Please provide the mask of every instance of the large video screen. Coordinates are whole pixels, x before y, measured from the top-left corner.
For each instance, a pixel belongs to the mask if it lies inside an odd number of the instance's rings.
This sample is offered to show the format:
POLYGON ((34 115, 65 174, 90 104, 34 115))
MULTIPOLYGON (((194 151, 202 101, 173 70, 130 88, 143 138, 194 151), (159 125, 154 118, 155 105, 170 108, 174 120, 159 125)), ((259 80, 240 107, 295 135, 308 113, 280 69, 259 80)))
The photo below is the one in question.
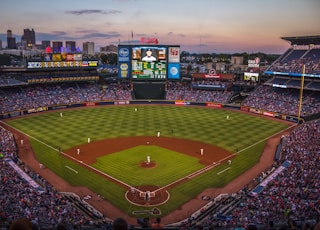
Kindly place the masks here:
POLYGON ((119 45, 118 50, 118 78, 132 78, 132 80, 141 80, 145 79, 156 80, 164 80, 172 78, 175 79, 179 79, 180 75, 180 58, 179 60, 180 52, 180 47, 178 46, 171 47, 164 45, 149 45, 119 45), (177 54, 178 58, 174 56, 177 54))
POLYGON ((166 47, 162 47, 140 46, 138 47, 132 47, 131 69, 131 73, 132 79, 167 79, 167 72, 166 47))

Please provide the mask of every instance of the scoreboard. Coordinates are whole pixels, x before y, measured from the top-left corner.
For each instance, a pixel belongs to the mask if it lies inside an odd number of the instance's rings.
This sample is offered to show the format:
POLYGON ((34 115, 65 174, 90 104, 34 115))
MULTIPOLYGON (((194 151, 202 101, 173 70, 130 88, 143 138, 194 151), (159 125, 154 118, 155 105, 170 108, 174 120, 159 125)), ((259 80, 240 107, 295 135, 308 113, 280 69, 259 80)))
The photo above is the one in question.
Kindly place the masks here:
POLYGON ((143 80, 141 79, 153 80, 180 79, 180 47, 176 45, 177 46, 155 45, 118 45, 118 78, 130 78, 133 80, 143 80))
POLYGON ((147 62, 135 61, 133 62, 132 63, 132 68, 131 75, 132 73, 132 78, 137 79, 166 79, 166 71, 167 73, 166 67, 166 63, 157 62, 159 63, 151 62, 147 62))
POLYGON ((98 60, 83 60, 81 61, 27 61, 27 69, 44 69, 53 68, 57 69, 62 68, 69 68, 88 67, 92 67, 97 68, 98 66, 98 60))
POLYGON ((40 59, 42 60, 27 60, 27 69, 73 69, 71 68, 78 69, 78 68, 85 69, 90 68, 95 70, 98 66, 99 62, 98 60, 90 59, 83 58, 83 55, 79 53, 53 53, 49 51, 49 52, 46 51, 45 55, 40 59))

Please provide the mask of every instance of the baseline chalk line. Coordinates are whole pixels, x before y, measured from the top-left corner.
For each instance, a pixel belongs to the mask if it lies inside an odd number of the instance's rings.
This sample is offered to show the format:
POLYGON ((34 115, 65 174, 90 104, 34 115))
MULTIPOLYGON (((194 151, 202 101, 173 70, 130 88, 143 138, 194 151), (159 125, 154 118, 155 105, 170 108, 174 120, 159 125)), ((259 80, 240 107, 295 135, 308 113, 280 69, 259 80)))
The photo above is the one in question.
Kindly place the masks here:
POLYGON ((79 172, 74 169, 66 165, 65 167, 74 172, 77 174, 79 174, 77 173, 79 172))
POLYGON ((230 167, 227 168, 217 173, 217 175, 219 175, 224 172, 230 169, 230 167))

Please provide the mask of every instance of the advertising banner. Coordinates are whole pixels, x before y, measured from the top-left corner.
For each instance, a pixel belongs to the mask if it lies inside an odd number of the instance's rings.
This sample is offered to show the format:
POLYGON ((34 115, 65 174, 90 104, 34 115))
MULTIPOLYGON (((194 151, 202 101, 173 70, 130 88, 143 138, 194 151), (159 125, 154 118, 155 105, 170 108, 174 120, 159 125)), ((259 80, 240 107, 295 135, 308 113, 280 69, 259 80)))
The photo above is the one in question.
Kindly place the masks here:
POLYGON ((180 47, 168 47, 168 62, 171 63, 179 63, 180 61, 180 47))

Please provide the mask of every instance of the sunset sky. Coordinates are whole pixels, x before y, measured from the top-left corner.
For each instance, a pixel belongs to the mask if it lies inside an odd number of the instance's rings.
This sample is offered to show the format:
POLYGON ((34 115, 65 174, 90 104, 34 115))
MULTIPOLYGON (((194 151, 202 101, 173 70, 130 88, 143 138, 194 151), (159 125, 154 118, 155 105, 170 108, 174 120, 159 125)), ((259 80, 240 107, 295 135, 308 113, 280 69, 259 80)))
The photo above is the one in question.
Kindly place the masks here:
POLYGON ((39 45, 42 40, 61 41, 74 40, 81 49, 83 42, 90 41, 94 42, 97 51, 99 47, 113 44, 138 43, 141 37, 157 37, 160 44, 180 45, 183 51, 202 53, 262 52, 272 54, 280 54, 289 48, 289 44, 280 38, 286 36, 301 36, 320 35, 320 0, 314 0, 188 0, 72 0, 31 0, 27 1, 21 0, 0 1, 0 39, 4 48, 6 44, 6 31, 10 28, 19 43, 24 29, 34 29, 36 33, 36 41, 39 45))

